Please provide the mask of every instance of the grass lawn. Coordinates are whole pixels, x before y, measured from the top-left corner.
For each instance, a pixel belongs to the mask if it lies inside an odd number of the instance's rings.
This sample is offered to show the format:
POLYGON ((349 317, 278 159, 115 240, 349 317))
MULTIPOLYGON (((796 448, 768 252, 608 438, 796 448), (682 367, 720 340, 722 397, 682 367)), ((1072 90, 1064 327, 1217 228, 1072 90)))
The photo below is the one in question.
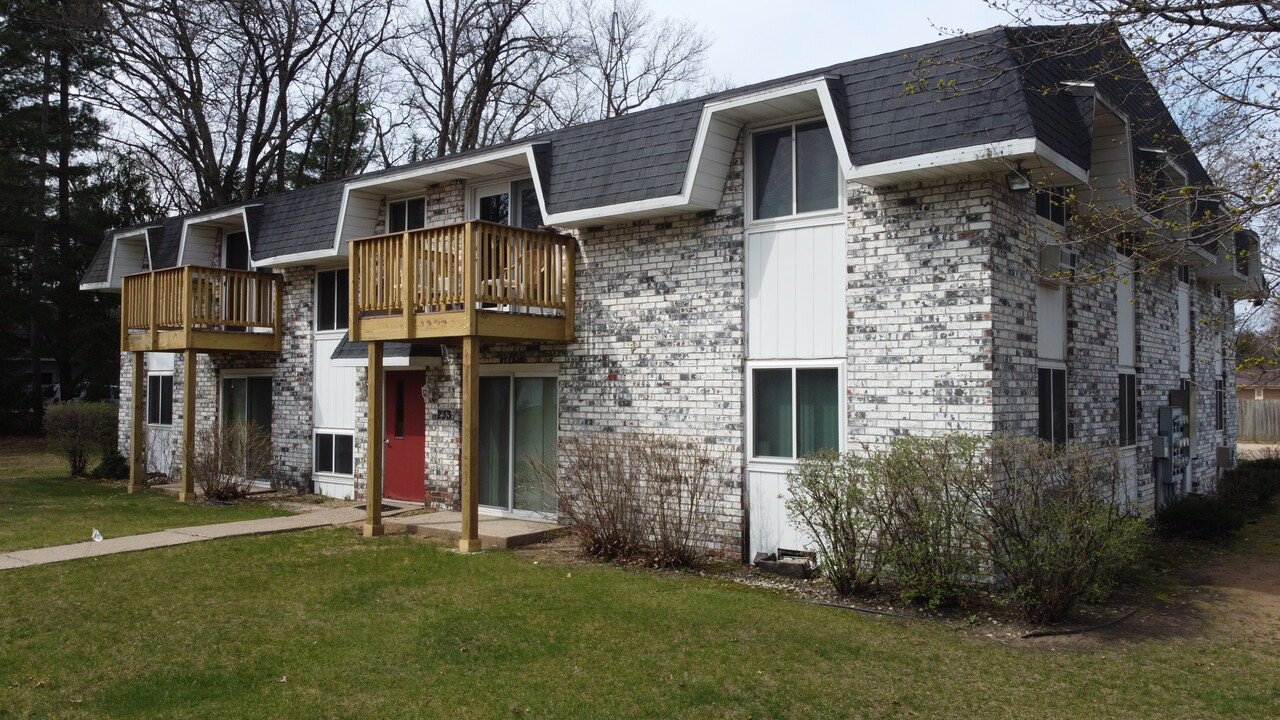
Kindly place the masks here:
POLYGON ((151 532, 171 528, 286 515, 287 511, 260 504, 225 506, 180 503, 172 496, 149 492, 129 495, 122 483, 106 483, 69 478, 66 462, 54 454, 33 451, 30 445, 10 442, 0 447, 0 552, 87 541, 95 527, 107 538, 151 532))
POLYGON ((500 552, 463 556, 402 535, 364 540, 348 529, 326 529, 291 534, 233 539, 0 572, 0 718, 74 718, 785 718, 863 717, 1016 718, 1254 718, 1280 715, 1280 660, 1272 647, 1238 633, 1138 639, 1114 636, 1079 644, 1051 638, 1017 647, 993 643, 941 625, 879 617, 805 604, 776 594, 723 581, 601 567, 563 567, 500 552))

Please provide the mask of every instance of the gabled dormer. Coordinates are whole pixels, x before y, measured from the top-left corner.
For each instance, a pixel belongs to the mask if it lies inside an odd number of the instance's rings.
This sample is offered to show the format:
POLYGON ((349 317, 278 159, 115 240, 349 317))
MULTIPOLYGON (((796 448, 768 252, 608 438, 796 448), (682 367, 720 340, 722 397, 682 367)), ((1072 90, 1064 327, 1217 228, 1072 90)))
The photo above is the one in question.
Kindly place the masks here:
POLYGON ((176 265, 193 265, 244 270, 254 269, 255 265, 252 255, 253 241, 261 211, 260 205, 238 207, 196 215, 186 218, 183 222, 176 265))

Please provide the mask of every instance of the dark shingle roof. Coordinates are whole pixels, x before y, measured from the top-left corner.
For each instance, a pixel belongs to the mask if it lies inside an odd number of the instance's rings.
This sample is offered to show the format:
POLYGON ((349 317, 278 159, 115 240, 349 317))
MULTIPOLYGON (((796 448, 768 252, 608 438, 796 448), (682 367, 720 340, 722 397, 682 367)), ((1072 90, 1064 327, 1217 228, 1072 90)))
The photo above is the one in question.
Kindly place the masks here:
POLYGON ((112 245, 111 240, 112 233, 107 233, 104 239, 87 268, 81 280, 82 284, 104 283, 108 281, 109 259, 112 245))
MULTIPOLYGON (((385 358, 417 357, 443 357, 443 352, 439 344, 417 344, 401 342, 383 342, 383 352, 385 358)), ((344 334, 342 339, 331 354, 330 359, 368 360, 368 347, 366 342, 354 342, 349 339, 349 334, 344 334)))
MULTIPOLYGON (((532 143, 548 211, 558 213, 676 195, 682 190, 704 104, 825 75, 840 121, 853 163, 857 166, 1016 139, 1036 138, 1082 168, 1089 168, 1093 96, 1086 90, 1069 88, 1063 81, 1091 81, 1135 123, 1135 144, 1168 148, 1201 184, 1209 180, 1154 90, 1115 30, 1089 26, 1032 28, 998 28, 842 64, 613 118, 561 129, 504 145, 532 143), (1088 38, 1084 48, 1071 49, 1078 38, 1088 38)), ((261 261, 296 253, 332 249, 336 233, 344 181, 337 181, 245 202, 262 207, 249 211, 254 260, 261 261)), ((152 246, 155 268, 176 263, 182 218, 165 219, 162 238, 152 246)), ((407 166, 366 173, 364 179, 421 168, 504 147, 500 145, 407 166)), ((106 273, 96 259, 90 273, 106 273)))

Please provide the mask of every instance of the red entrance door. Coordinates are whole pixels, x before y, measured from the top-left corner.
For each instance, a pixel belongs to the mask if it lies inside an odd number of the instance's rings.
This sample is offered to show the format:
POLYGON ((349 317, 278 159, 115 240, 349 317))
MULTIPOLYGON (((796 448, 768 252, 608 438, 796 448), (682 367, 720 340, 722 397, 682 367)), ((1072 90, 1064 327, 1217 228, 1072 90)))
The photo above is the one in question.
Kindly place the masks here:
POLYGON ((425 501, 425 404, 421 389, 425 382, 425 371, 389 371, 385 373, 386 396, 385 400, 384 495, 390 499, 420 502, 425 501))

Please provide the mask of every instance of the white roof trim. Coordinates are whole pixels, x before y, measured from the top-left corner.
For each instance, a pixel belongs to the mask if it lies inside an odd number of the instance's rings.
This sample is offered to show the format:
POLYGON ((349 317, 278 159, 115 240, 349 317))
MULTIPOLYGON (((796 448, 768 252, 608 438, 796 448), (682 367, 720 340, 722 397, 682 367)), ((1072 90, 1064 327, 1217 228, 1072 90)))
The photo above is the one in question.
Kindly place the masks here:
POLYGON ((141 236, 149 268, 153 266, 151 255, 151 250, 148 235, 148 230, 161 226, 148 226, 131 230, 117 232, 112 235, 111 246, 108 258, 107 279, 106 283, 92 283, 92 287, 88 287, 82 284, 82 289, 98 289, 97 285, 106 288, 111 288, 111 279, 114 275, 114 268, 118 243, 123 240, 141 236))
POLYGON ((551 225, 573 225, 616 216, 666 210, 675 211, 699 209, 710 209, 690 202, 711 122, 717 114, 740 107, 783 97, 815 92, 846 175, 852 168, 846 140, 840 136, 840 125, 825 75, 798 80, 786 85, 770 88, 704 104, 680 194, 557 213, 548 213, 541 192, 541 183, 537 181, 537 171, 534 165, 535 181, 546 224, 551 225))
POLYGON ((1037 155, 1069 173, 1072 177, 1081 182, 1088 182, 1088 172, 1036 138, 1022 138, 923 154, 856 167, 849 179, 856 180, 864 178, 942 167, 962 163, 1037 155))
POLYGON ((253 239, 249 232, 247 217, 247 209, 254 207, 261 207, 261 203, 257 204, 245 205, 230 209, 216 211, 185 219, 182 228, 177 258, 175 266, 184 266, 185 253, 189 227, 193 225, 201 225, 236 216, 240 216, 241 226, 246 235, 246 240, 248 248, 250 270, 257 266, 253 259, 253 239))
POLYGON ((489 151, 459 159, 437 163, 393 173, 349 181, 344 186, 341 197, 333 245, 329 250, 309 251, 274 257, 261 264, 265 266, 334 257, 340 253, 344 224, 351 191, 375 187, 389 183, 420 178, 428 178, 433 175, 496 160, 524 157, 532 173, 537 198, 544 217, 548 215, 533 152, 536 141, 489 151))
POLYGON ((104 290, 113 289, 108 282, 82 283, 79 284, 79 289, 83 291, 104 290))

